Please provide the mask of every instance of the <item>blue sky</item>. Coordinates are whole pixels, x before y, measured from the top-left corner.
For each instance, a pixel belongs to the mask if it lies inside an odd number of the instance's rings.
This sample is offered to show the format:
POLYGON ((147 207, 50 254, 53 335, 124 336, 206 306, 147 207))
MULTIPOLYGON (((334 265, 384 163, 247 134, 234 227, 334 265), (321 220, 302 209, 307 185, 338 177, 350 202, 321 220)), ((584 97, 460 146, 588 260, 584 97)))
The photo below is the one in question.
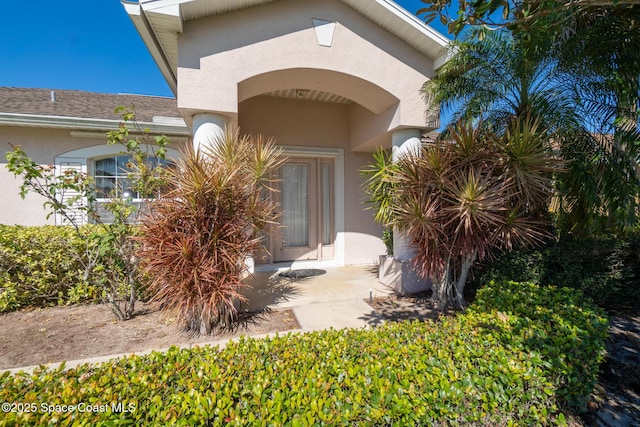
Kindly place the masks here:
MULTIPOLYGON (((68 0, 62 3, 50 0, 4 1, 2 6, 3 20, 0 30, 0 86, 83 90, 110 93, 130 93, 165 96, 173 95, 124 10, 119 0, 68 0)), ((395 0, 409 12, 414 13, 424 4, 419 0, 395 0)), ((443 27, 434 20, 433 27, 443 33, 443 27)))

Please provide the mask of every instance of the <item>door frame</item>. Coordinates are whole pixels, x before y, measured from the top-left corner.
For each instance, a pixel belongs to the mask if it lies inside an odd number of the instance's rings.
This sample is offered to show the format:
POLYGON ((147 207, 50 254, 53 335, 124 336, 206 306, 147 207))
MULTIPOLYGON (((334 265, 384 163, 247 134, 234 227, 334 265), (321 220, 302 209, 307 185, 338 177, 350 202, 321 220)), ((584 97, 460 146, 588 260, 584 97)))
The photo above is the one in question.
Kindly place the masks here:
MULTIPOLYGON (((293 146, 279 146, 283 151, 283 155, 289 158, 298 158, 331 159, 333 162, 333 174, 332 179, 333 199, 334 205, 332 210, 333 218, 333 255, 332 259, 323 259, 304 261, 306 260, 292 261, 286 262, 287 265, 292 265, 298 263, 308 262, 340 266, 346 265, 345 252, 345 208, 344 149, 340 148, 328 148, 293 146)), ((264 254, 261 265, 272 265, 278 262, 274 263, 275 238, 269 235, 266 239, 266 245, 270 254, 264 254)))

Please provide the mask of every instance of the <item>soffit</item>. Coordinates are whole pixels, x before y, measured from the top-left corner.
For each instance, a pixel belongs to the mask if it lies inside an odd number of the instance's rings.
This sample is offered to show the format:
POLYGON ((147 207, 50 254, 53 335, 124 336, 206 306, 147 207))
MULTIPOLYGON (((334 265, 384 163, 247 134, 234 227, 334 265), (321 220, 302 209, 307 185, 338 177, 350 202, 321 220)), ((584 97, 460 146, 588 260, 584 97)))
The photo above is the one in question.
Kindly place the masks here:
POLYGON ((352 101, 348 98, 332 93, 324 91, 314 90, 288 89, 284 89, 266 93, 263 95, 281 98, 286 98, 302 100, 324 102, 342 104, 350 104, 352 101))
MULTIPOLYGON (((140 0, 139 4, 122 0, 124 6, 171 87, 175 92, 178 55, 178 34, 182 32, 183 23, 189 21, 271 3, 279 0, 140 0)), ((436 62, 436 68, 446 59, 449 39, 425 24, 413 15, 391 0, 339 0, 391 33, 436 62)))

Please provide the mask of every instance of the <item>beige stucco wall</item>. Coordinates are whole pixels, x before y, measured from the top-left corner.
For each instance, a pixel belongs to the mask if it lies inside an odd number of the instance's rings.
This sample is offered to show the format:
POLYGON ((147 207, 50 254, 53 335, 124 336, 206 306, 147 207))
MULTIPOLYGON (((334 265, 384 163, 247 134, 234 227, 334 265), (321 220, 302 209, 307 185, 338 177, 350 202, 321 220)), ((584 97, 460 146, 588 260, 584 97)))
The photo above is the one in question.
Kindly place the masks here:
MULTIPOLYGON (((433 73, 433 62, 389 33, 339 1, 285 0, 262 6, 185 23, 184 33, 179 36, 178 105, 187 116, 199 111, 223 113, 236 120, 239 103, 258 94, 286 88, 301 88, 325 91, 345 96, 355 101, 376 116, 383 115, 385 131, 403 127, 425 128, 425 105, 419 91, 423 84, 433 73), (337 22, 332 47, 318 45, 311 18, 337 22)), ((368 141, 354 140, 360 144, 368 141)))
POLYGON ((258 134, 274 137, 279 145, 318 147, 348 148, 349 134, 349 106, 340 104, 324 102, 316 102, 266 96, 258 96, 242 102, 239 107, 239 125, 243 133, 258 134))
POLYGON ((367 153, 352 153, 345 158, 345 205, 346 209, 345 222, 345 242, 346 264, 368 264, 377 263, 380 255, 386 254, 386 249, 381 239, 382 233, 382 227, 374 222, 373 218, 374 212, 368 209, 364 201, 364 197, 361 186, 363 181, 359 173, 371 160, 371 155, 367 153))
POLYGON ((263 96, 258 96, 242 102, 239 107, 239 124, 243 133, 258 134, 274 138, 280 146, 297 146, 339 148, 344 149, 344 183, 345 233, 345 264, 363 264, 377 261, 378 256, 385 253, 385 248, 381 240, 382 228, 373 221, 373 212, 366 209, 361 186, 364 181, 358 172, 371 160, 371 153, 359 153, 351 151, 349 145, 350 123, 350 110, 353 106, 333 103, 298 100, 263 96))
POLYGON ((27 195, 24 201, 19 195, 19 187, 22 182, 18 180, 5 168, 6 160, 0 163, 0 191, 3 195, 3 201, 0 207, 0 224, 9 225, 37 225, 54 224, 54 219, 53 215, 46 221, 46 213, 43 207, 43 203, 44 199, 38 196, 27 195))
POLYGON ((46 220, 47 211, 43 209, 44 198, 34 195, 28 195, 24 201, 19 195, 19 187, 22 183, 10 173, 6 167, 6 152, 11 150, 10 144, 19 145, 33 160, 42 165, 54 164, 55 155, 75 149, 99 144, 106 143, 106 137, 102 140, 90 138, 76 138, 72 137, 69 130, 59 129, 44 129, 24 127, 11 127, 1 126, 0 131, 0 144, 2 148, 0 162, 0 192, 3 196, 3 202, 0 206, 0 223, 11 225, 17 224, 22 225, 34 225, 55 224, 55 215, 46 220))
MULTIPOLYGON (((0 188, 0 192, 3 196, 3 202, 0 206, 0 224, 13 225, 43 225, 55 223, 55 215, 51 215, 49 219, 45 218, 48 213, 43 207, 44 198, 31 193, 23 200, 19 194, 21 181, 15 178, 7 168, 6 152, 11 150, 10 144, 18 145, 37 163, 43 165, 54 165, 55 157, 73 150, 91 147, 104 148, 107 142, 106 132, 84 132, 92 136, 72 136, 72 131, 68 129, 50 129, 26 127, 0 126, 0 188)), ((122 147, 114 146, 107 151, 115 155, 122 151, 122 147)), ((170 147, 179 148, 181 142, 174 142, 170 147)))

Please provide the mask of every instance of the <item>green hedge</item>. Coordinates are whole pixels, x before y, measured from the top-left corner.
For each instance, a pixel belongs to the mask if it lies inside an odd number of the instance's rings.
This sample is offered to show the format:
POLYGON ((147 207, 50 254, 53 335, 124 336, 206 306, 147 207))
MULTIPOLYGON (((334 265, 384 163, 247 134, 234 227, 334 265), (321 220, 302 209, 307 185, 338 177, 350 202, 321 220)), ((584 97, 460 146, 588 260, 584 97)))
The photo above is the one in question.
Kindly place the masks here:
POLYGON ((96 366, 85 365, 69 370, 38 370, 34 373, 3 374, 0 378, 0 401, 32 405, 35 412, 7 413, 0 425, 38 425, 58 423, 80 425, 212 425, 219 426, 256 425, 399 425, 565 425, 562 405, 577 406, 591 384, 603 351, 606 320, 571 290, 541 289, 534 285, 509 283, 489 286, 480 293, 477 304, 466 313, 432 322, 388 323, 374 329, 326 331, 261 339, 244 339, 225 348, 171 349, 167 352, 124 359, 96 366), (75 412, 56 412, 56 405, 81 405, 75 412), (112 405, 119 405, 131 412, 113 411, 112 405))
POLYGON ((500 330, 500 340, 506 345, 524 352, 538 354, 548 363, 547 376, 557 386, 557 396, 562 404, 570 409, 579 411, 584 410, 597 379, 599 366, 605 355, 605 341, 608 329, 608 320, 604 312, 578 291, 566 288, 543 287, 530 283, 505 282, 492 282, 480 290, 469 313, 493 313, 502 320, 499 324, 490 326, 488 330, 500 330))
POLYGON ((205 348, 180 351, 176 349, 143 357, 134 357, 93 368, 84 366, 68 371, 43 371, 33 374, 4 375, 0 382, 0 400, 7 402, 34 402, 39 407, 36 413, 8 414, 4 425, 45 424, 70 419, 71 414, 46 414, 39 408, 42 402, 52 405, 87 403, 95 404, 132 403, 136 410, 130 413, 76 413, 78 425, 110 425, 110 421, 149 425, 422 425, 446 421, 451 425, 467 424, 496 425, 517 422, 523 425, 553 422, 559 414, 553 398, 555 388, 543 377, 544 362, 538 357, 509 349, 469 328, 471 323, 446 318, 442 323, 390 323, 374 330, 333 330, 301 335, 290 335, 261 340, 249 339, 230 345, 223 350, 205 348))
POLYGON ((470 289, 479 288, 483 284, 492 280, 497 281, 512 280, 522 282, 526 281, 541 284, 549 284, 581 290, 587 296, 603 308, 612 309, 629 307, 640 308, 640 233, 624 239, 611 237, 585 238, 567 238, 533 250, 518 250, 504 254, 483 266, 474 274, 475 278, 469 285, 470 289))
MULTIPOLYGON (((79 237, 71 227, 51 226, 28 227, 0 225, 0 312, 8 312, 28 306, 46 306, 70 304, 97 300, 99 296, 98 291, 83 281, 83 264, 87 241, 79 237)), ((86 235, 97 231, 96 227, 84 226, 81 232, 86 235)))

